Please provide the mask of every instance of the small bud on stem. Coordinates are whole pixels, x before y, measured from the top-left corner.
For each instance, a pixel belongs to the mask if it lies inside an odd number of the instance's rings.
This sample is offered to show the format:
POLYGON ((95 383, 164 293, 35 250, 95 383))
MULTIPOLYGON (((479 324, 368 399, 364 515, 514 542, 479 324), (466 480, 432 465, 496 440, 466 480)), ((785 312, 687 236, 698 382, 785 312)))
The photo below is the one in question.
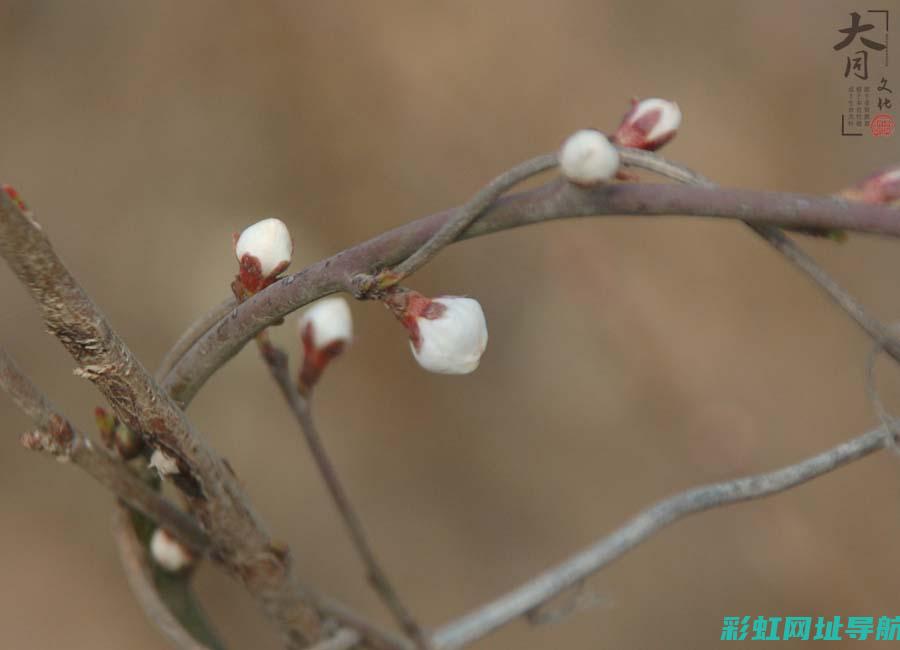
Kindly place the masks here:
POLYGON ((870 204, 877 204, 896 205, 900 208, 900 166, 894 166, 882 170, 868 177, 856 185, 840 193, 846 198, 870 204))
POLYGON ((561 173, 569 181, 579 185, 588 186, 612 179, 619 168, 619 156, 617 151, 604 134, 592 129, 584 129, 572 134, 564 143, 558 155, 561 173))
POLYGON ((352 318, 349 306, 343 298, 334 297, 320 300, 298 318, 298 327, 304 352, 303 364, 298 377, 298 388, 302 394, 308 395, 319 379, 324 370, 331 361, 342 353, 344 349, 352 340, 352 318))
POLYGON ((398 289, 390 293, 384 301, 409 332, 411 349, 416 360, 425 369, 431 372, 443 374, 469 374, 477 368, 488 341, 487 326, 482 308, 475 299, 455 296, 443 296, 431 299, 417 292, 406 289, 398 289))
POLYGON ((170 456, 160 449, 155 449, 152 454, 149 463, 149 467, 156 469, 161 477, 165 478, 166 476, 179 474, 180 470, 176 458, 170 456))
POLYGON ((170 533, 159 526, 154 531, 149 544, 151 554, 156 564, 166 571, 173 573, 178 573, 189 569, 194 563, 195 558, 189 549, 180 542, 170 533))
POLYGON ((273 283, 279 274, 287 268, 290 263, 293 250, 293 241, 286 226, 280 219, 268 218, 251 225, 234 237, 234 250, 240 266, 239 272, 232 285, 232 289, 238 300, 243 300, 273 283))
POLYGON ((117 419, 115 415, 109 413, 101 407, 95 407, 95 417, 102 441, 106 447, 110 449, 115 448, 123 460, 130 460, 141 454, 144 449, 144 442, 142 436, 132 431, 117 419))
POLYGON ((632 99, 632 106, 611 138, 612 141, 620 146, 655 151, 670 141, 676 134, 682 119, 681 111, 676 103, 658 98, 650 98, 640 101, 632 99))
POLYGON ((19 193, 11 186, 7 184, 1 184, 0 189, 5 193, 6 193, 20 211, 25 214, 31 214, 31 212, 19 193))

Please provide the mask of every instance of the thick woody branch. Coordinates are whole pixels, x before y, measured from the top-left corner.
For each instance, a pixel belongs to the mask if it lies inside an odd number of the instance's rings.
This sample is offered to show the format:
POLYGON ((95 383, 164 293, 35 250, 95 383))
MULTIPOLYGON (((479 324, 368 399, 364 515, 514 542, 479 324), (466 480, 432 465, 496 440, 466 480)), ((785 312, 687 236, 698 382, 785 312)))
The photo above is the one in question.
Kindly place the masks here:
POLYGON ((661 501, 637 515, 620 528, 564 562, 540 574, 520 587, 436 631, 431 640, 433 648, 443 650, 460 648, 527 614, 611 563, 669 525, 689 515, 714 508, 772 495, 799 485, 868 455, 887 446, 890 434, 883 426, 817 455, 779 470, 738 479, 694 488, 661 501))
POLYGON ((180 471, 176 483, 187 496, 194 511, 210 534, 213 555, 247 586, 271 617, 280 623, 291 646, 305 645, 317 639, 319 621, 314 609, 304 602, 305 593, 291 577, 289 557, 273 548, 262 524, 253 511, 236 478, 221 459, 213 453, 174 402, 133 355, 59 259, 39 225, 4 192, 0 192, 0 254, 41 307, 46 325, 78 363, 76 373, 91 380, 105 396, 121 421, 134 431, 141 432, 150 444, 177 458, 180 471))
MULTIPOLYGON (((504 230, 564 218, 619 215, 645 217, 675 215, 737 219, 756 225, 773 225, 809 229, 833 229, 900 237, 900 209, 857 203, 840 198, 683 185, 621 183, 582 188, 558 179, 532 190, 500 198, 460 235, 459 240, 482 236, 504 230)), ((240 305, 208 330, 175 365, 163 383, 181 406, 187 405, 209 377, 260 331, 296 309, 327 294, 354 288, 353 278, 359 274, 373 274, 402 261, 419 249, 447 223, 458 217, 461 208, 454 208, 411 222, 337 254, 277 282, 240 305)))
POLYGON ((55 408, 46 397, 19 368, 4 350, 0 347, 0 388, 37 424, 38 430, 25 434, 22 438, 23 445, 31 449, 49 452, 61 460, 68 461, 79 467, 129 505, 152 520, 164 526, 198 554, 204 552, 208 545, 208 537, 190 516, 161 496, 137 477, 118 459, 97 447, 86 437, 75 429, 55 408))

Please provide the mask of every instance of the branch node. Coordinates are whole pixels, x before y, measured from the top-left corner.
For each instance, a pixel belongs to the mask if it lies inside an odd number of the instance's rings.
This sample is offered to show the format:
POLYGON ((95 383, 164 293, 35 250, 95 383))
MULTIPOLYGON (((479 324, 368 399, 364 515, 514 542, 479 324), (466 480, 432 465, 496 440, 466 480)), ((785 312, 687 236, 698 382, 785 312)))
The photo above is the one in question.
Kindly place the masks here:
POLYGON ((62 462, 67 462, 72 451, 75 435, 68 421, 57 414, 52 414, 49 418, 46 430, 36 430, 23 434, 20 438, 20 442, 27 450, 48 452, 62 462))

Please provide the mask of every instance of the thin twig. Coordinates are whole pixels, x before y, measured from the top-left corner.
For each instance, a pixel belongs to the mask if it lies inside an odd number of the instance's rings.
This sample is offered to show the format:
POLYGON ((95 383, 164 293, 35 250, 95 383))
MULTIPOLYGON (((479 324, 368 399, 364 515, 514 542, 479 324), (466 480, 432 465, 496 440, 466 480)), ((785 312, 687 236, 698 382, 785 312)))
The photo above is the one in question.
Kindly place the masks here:
POLYGON ((453 242, 503 194, 516 185, 534 176, 558 165, 556 154, 543 154, 519 164, 495 178, 482 188, 447 221, 415 252, 391 270, 390 274, 398 281, 410 275, 430 261, 444 248, 453 242))
MULTIPOLYGON (((641 183, 603 184, 587 189, 557 179, 535 189, 499 198, 459 236, 458 241, 519 227, 565 218, 625 215, 649 217, 669 215, 731 218, 758 224, 811 229, 832 229, 900 237, 900 210, 887 206, 856 203, 841 198, 727 188, 641 183)), ((355 291, 353 278, 361 274, 370 274, 405 260, 461 212, 461 208, 453 208, 403 225, 310 266, 273 284, 237 307, 202 336, 175 365, 163 383, 180 405, 185 408, 208 379, 260 331, 302 306, 331 293, 343 290, 355 291)))
POLYGON ((424 639, 421 629, 397 593, 375 555, 365 533, 361 520, 351 503, 337 471, 327 453, 311 412, 310 398, 302 396, 294 384, 290 374, 287 354, 272 344, 264 331, 257 339, 261 355, 287 402, 298 423, 318 469, 333 501, 346 527, 354 546, 366 569, 368 579, 400 626, 420 646, 424 639))
MULTIPOLYGON (((747 226, 804 273, 816 284, 870 336, 878 345, 882 346, 896 361, 900 362, 900 341, 876 319, 871 316, 848 292, 841 287, 808 255, 776 226, 745 221, 747 226)), ((621 148, 620 155, 622 162, 628 166, 641 168, 658 174, 681 183, 715 189, 717 185, 700 174, 681 165, 670 161, 654 153, 633 149, 621 148)))
POLYGON ((431 638, 432 648, 445 650, 463 647, 526 614, 609 564, 671 524, 689 515, 713 508, 776 494, 827 473, 885 447, 889 433, 883 426, 800 462, 778 470, 729 481, 693 488, 659 502, 638 514, 620 528, 564 562, 540 574, 520 587, 437 630, 431 638))
POLYGON ((57 410, 48 399, 31 381, 4 350, 0 347, 0 387, 35 423, 40 430, 25 435, 22 440, 29 448, 48 451, 62 460, 69 461, 82 469, 132 507, 163 526, 200 555, 208 545, 208 537, 192 518, 144 483, 119 460, 93 445, 89 439, 75 429, 57 410))
POLYGON ((324 594, 316 594, 315 599, 324 618, 329 618, 361 634, 365 645, 375 650, 416 650, 416 646, 408 639, 395 632, 383 628, 352 610, 342 603, 324 594))

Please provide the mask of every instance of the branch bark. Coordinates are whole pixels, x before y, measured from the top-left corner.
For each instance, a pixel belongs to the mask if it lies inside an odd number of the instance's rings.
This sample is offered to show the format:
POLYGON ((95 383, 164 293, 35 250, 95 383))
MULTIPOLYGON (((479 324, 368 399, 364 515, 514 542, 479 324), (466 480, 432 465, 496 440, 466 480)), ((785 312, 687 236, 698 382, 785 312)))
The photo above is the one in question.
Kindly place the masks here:
POLYGON ((432 647, 438 650, 448 650, 463 647, 530 612, 614 561, 669 525, 689 515, 714 508, 772 495, 799 485, 886 447, 890 437, 888 429, 880 427, 805 460, 778 470, 729 481, 694 488, 663 500, 638 514, 620 528, 564 562, 540 574, 520 587, 437 630, 432 637, 432 647))
MULTIPOLYGON (((518 227, 565 218, 616 215, 645 217, 675 215, 737 219, 753 224, 815 229, 833 229, 898 237, 900 233, 900 210, 886 206, 855 203, 841 198, 735 189, 677 185, 623 183, 584 188, 557 179, 535 189, 502 197, 494 203, 459 236, 459 241, 518 227)), ((309 302, 338 291, 354 291, 353 278, 360 274, 373 274, 402 261, 422 246, 446 224, 459 216, 461 208, 453 208, 406 224, 341 252, 282 279, 240 305, 214 325, 189 349, 166 376, 163 385, 181 406, 186 406, 212 374, 239 351, 258 332, 309 302)))
POLYGON ((126 503, 152 520, 164 526, 198 554, 202 554, 208 546, 208 537, 191 517, 144 483, 119 460, 100 448, 95 447, 91 441, 73 427, 57 410, 48 399, 30 380, 4 350, 0 347, 0 387, 35 423, 39 429, 23 436, 22 440, 26 447, 51 453, 59 459, 69 461, 82 469, 126 503))
MULTIPOLYGON (((808 255, 777 226, 745 221, 745 225, 804 273, 827 294, 829 298, 850 316, 852 320, 894 359, 900 363, 900 342, 878 320, 874 318, 845 290, 839 285, 808 255)), ((716 188, 716 184, 694 171, 651 152, 632 149, 621 149, 622 162, 627 165, 648 170, 681 183, 709 188, 716 188)))
POLYGON ((307 593, 293 578, 288 555, 273 548, 265 528, 254 512, 237 479, 222 460, 214 454, 174 402, 133 355, 59 259, 39 225, 4 192, 0 192, 0 254, 41 307, 46 325, 78 363, 77 374, 91 380, 105 396, 121 421, 134 431, 142 433, 149 444, 178 459, 180 471, 175 480, 210 535, 213 556, 246 586, 272 618, 280 624, 289 646, 298 647, 314 642, 319 636, 319 619, 307 593))

